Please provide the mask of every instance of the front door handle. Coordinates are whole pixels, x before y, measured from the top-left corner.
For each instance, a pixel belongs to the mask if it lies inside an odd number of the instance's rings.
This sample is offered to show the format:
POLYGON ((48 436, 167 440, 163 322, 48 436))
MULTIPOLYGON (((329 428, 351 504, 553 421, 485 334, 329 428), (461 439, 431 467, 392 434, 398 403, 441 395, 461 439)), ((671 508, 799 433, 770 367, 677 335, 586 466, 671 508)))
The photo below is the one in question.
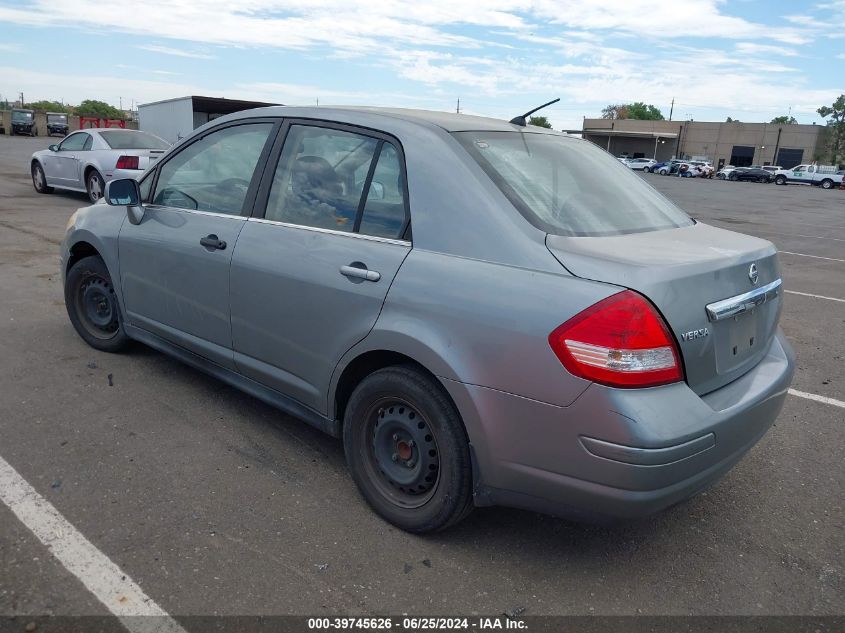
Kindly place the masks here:
POLYGON ((200 244, 205 247, 218 250, 224 250, 228 244, 224 240, 220 240, 217 235, 211 234, 207 236, 200 239, 200 244))
POLYGON ((352 265, 342 266, 340 269, 340 273, 346 277, 374 282, 380 281, 381 276, 379 272, 368 270, 362 263, 354 262, 359 265, 352 265))

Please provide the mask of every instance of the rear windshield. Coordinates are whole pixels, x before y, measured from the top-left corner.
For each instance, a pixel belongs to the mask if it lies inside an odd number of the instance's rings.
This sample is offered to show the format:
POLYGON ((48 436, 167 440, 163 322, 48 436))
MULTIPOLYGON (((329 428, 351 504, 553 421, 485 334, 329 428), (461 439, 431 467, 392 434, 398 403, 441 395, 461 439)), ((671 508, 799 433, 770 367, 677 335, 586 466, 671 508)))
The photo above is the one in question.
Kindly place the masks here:
POLYGON ((153 135, 144 132, 129 130, 112 130, 99 132, 101 136, 111 148, 121 150, 126 149, 168 149, 170 145, 161 139, 153 135))
POLYGON ((453 134, 507 197, 530 222, 549 233, 570 236, 602 236, 651 231, 692 225, 693 221, 681 210, 646 183, 641 176, 589 141, 545 134, 510 132, 459 132, 453 134))

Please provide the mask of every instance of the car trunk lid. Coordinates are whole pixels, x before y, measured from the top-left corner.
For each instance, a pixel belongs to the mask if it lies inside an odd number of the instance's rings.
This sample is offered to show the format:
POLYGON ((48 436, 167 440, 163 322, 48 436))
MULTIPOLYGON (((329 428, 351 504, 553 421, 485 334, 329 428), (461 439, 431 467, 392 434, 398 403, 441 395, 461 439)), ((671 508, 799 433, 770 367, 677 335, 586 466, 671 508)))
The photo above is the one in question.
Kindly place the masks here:
POLYGON ((575 237, 548 235, 546 245, 559 262, 575 276, 613 284, 634 290, 650 299, 665 318, 679 345, 689 386, 702 395, 725 385, 750 370, 763 358, 776 331, 781 308, 780 272, 774 246, 765 240, 697 223, 688 227, 604 237, 575 237))

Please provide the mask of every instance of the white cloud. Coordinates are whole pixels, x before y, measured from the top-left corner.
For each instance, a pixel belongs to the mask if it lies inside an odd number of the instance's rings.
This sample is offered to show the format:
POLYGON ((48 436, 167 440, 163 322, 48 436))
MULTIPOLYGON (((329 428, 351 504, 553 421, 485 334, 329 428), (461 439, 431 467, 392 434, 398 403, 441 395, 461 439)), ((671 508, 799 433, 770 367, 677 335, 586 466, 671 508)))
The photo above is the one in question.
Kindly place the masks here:
POLYGON ((735 45, 736 51, 741 54, 760 56, 768 56, 773 59, 780 57, 793 57, 799 55, 794 49, 786 48, 781 46, 761 44, 746 42, 740 42, 735 45))
POLYGON ((215 59, 215 56, 209 54, 185 50, 177 48, 158 45, 138 45, 136 48, 152 52, 168 55, 188 58, 205 59, 215 59))

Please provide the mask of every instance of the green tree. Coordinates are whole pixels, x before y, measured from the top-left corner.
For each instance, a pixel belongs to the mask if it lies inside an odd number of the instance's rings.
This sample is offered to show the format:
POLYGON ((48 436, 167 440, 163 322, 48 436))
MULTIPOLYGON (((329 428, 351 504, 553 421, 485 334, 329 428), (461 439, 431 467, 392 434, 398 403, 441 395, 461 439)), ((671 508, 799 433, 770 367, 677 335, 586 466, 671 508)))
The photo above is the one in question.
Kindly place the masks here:
POLYGON ((829 153, 831 162, 835 164, 845 161, 845 94, 841 94, 830 106, 823 106, 817 109, 818 114, 827 119, 828 137, 827 146, 829 153))
POLYGON ((773 118, 770 123, 773 124, 797 124, 797 121, 793 116, 784 115, 773 118))
POLYGON ((48 112, 64 112, 66 113, 71 111, 71 107, 56 101, 43 100, 27 103, 27 107, 33 110, 48 112))
POLYGON ((601 118, 608 119, 624 119, 647 120, 664 120, 664 117, 659 109, 651 104, 646 104, 642 102, 636 102, 628 104, 610 104, 604 108, 601 113, 601 118))
POLYGON ((627 115, 627 106, 623 104, 610 104, 601 110, 601 118, 606 119, 624 119, 629 118, 627 115))
POLYGON ((627 118, 641 120, 664 120, 664 117, 660 110, 651 104, 646 104, 642 102, 636 102, 627 105, 627 118))
POLYGON ((528 124, 531 125, 545 128, 552 129, 552 125, 549 121, 547 117, 543 116, 531 116, 528 120, 528 124))
POLYGON ((728 116, 725 121, 726 123, 730 123, 734 122, 738 123, 742 122, 737 119, 731 118, 733 117, 728 116))
POLYGON ((102 101, 85 99, 75 109, 76 113, 80 115, 93 115, 105 118, 121 119, 124 118, 124 113, 113 106, 102 101))

